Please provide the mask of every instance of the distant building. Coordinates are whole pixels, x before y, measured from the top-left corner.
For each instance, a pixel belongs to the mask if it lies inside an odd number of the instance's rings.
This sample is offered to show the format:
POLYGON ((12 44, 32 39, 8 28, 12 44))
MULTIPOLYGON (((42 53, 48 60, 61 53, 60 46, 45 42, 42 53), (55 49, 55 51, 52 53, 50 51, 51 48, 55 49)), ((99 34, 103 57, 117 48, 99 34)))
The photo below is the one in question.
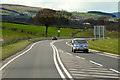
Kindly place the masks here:
POLYGON ((82 23, 85 25, 90 25, 90 23, 82 23))

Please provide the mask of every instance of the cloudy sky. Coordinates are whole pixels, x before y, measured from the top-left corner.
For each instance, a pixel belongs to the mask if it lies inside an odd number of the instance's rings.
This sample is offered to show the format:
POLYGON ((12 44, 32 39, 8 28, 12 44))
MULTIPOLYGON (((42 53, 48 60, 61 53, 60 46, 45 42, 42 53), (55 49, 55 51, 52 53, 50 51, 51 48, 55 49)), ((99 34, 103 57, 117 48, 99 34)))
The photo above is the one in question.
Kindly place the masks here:
POLYGON ((45 8, 49 8, 57 10, 61 10, 74 11, 85 12, 93 10, 99 11, 110 12, 117 12, 118 10, 118 4, 119 0, 2 0, 0 3, 3 4, 17 4, 30 6, 39 7, 45 8))

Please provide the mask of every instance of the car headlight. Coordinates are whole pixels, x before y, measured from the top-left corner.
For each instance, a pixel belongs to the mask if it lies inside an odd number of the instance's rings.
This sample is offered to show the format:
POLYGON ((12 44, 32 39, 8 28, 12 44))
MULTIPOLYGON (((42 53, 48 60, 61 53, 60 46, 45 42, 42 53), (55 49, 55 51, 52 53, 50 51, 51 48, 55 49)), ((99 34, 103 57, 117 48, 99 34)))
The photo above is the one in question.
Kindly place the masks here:
POLYGON ((86 44, 84 47, 88 47, 86 44))
POLYGON ((74 45, 75 48, 77 45, 74 45))
POLYGON ((74 47, 78 47, 78 45, 74 45, 74 47))

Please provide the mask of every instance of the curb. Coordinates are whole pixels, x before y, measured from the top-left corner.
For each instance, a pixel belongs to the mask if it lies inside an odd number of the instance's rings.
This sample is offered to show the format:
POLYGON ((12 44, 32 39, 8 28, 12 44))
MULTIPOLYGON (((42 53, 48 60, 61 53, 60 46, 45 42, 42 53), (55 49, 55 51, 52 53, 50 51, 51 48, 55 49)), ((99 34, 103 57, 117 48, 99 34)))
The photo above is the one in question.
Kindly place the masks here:
POLYGON ((98 51, 99 50, 89 49, 92 51, 96 52, 100 52, 107 55, 118 57, 120 57, 120 55, 110 53, 106 52, 98 51))

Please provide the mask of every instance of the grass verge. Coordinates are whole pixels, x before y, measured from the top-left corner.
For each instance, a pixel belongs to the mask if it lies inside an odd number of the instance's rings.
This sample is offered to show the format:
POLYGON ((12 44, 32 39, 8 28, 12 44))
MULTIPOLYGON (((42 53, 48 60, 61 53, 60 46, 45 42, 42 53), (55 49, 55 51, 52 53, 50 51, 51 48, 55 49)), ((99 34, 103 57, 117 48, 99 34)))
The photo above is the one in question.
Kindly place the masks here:
POLYGON ((99 50, 100 51, 107 52, 120 55, 120 53, 118 51, 118 39, 100 39, 102 40, 90 41, 88 42, 89 48, 92 49, 99 50))
MULTIPOLYGON (((15 43, 7 45, 2 46, 2 55, 0 55, 0 58, 4 58, 7 57, 7 56, 12 54, 22 49, 27 46, 30 42, 31 41, 26 40, 22 40, 20 41, 19 41, 15 43)), ((1 48, 1 47, 0 46, 0 48, 1 48)))
MULTIPOLYGON (((29 37, 33 38, 37 38, 41 36, 31 35, 32 34, 27 34, 20 32, 15 31, 7 30, 2 29, 2 38, 4 41, 4 43, 6 43, 19 40, 24 39, 28 39, 29 37)), ((0 28, 0 30, 1 30, 1 29, 0 28)))

